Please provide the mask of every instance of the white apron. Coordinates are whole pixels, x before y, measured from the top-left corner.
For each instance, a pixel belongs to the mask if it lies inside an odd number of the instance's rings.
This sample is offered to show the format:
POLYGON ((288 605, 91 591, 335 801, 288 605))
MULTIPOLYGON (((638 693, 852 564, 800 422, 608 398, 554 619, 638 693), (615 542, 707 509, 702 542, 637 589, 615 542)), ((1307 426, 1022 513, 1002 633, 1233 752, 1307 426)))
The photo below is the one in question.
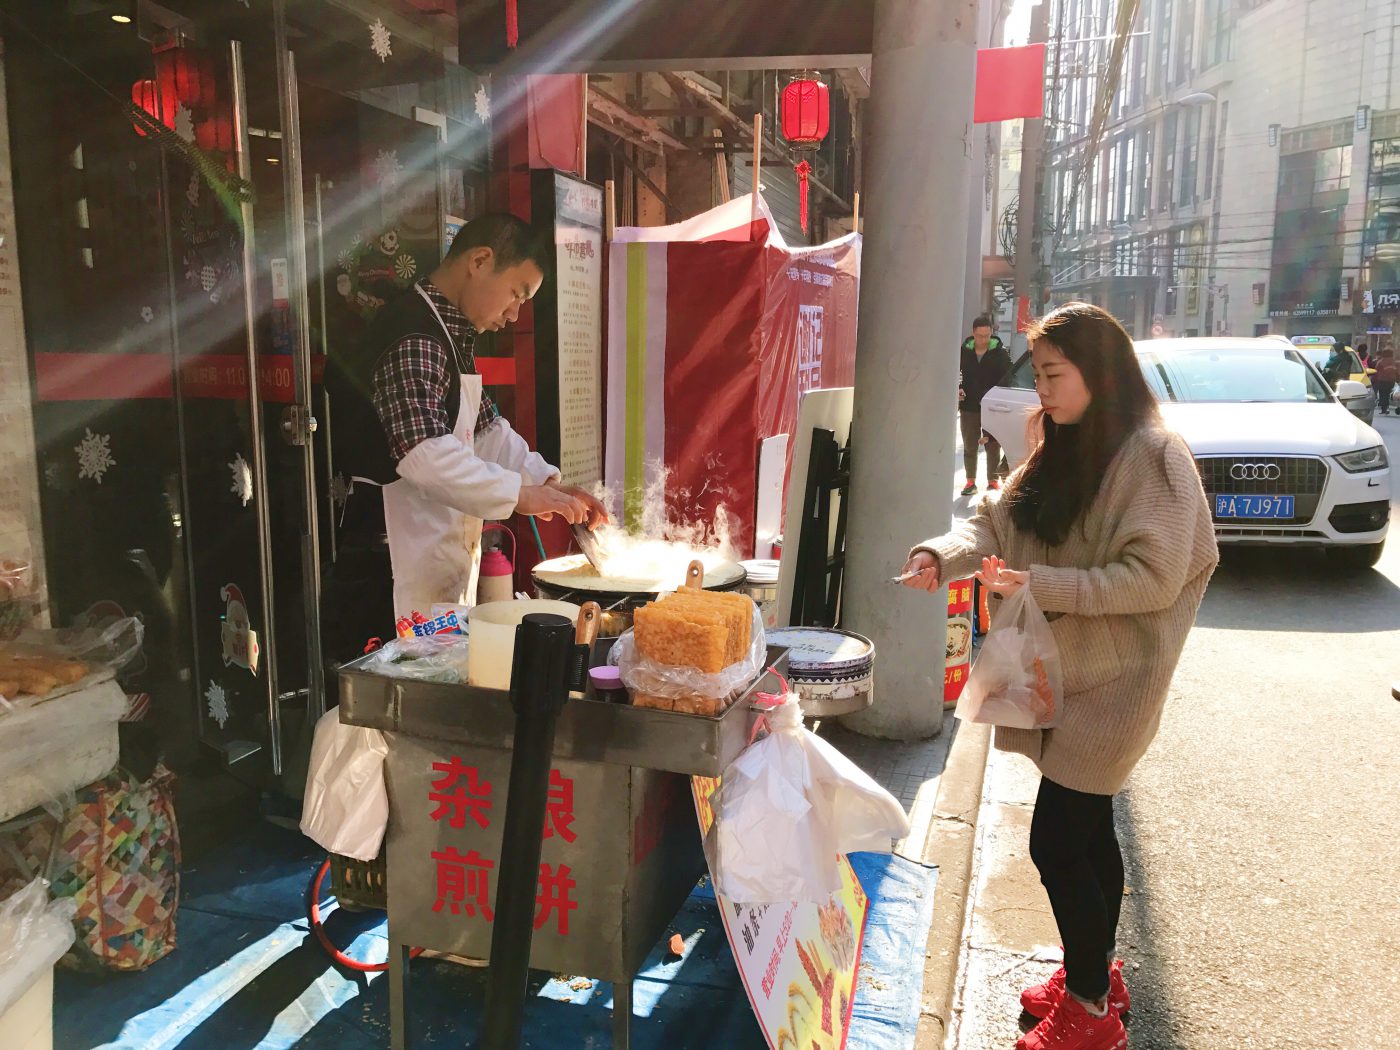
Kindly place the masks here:
MULTIPOLYGON (((416 486, 402 478, 383 487, 383 502, 394 583, 394 613, 396 618, 419 612, 428 617, 432 604, 474 604, 484 521, 424 497, 416 486)), ((470 452, 474 451, 474 433, 484 388, 480 375, 460 374, 460 403, 452 433, 470 452)), ((415 289, 430 306, 457 360, 457 347, 439 312, 420 285, 415 289)))

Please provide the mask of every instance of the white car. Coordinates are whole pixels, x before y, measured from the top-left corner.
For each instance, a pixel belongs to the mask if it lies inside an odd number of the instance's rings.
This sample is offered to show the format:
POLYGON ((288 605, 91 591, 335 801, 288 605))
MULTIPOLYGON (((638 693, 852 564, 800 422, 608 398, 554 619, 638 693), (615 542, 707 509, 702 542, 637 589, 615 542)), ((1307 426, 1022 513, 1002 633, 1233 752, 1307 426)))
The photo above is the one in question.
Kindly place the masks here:
MULTIPOLYGON (((1165 422, 1183 436, 1194 455, 1213 509, 1217 539, 1223 544, 1323 547, 1342 567, 1363 568, 1374 566, 1381 556, 1389 524, 1391 483, 1387 451, 1379 433, 1347 410, 1341 402, 1358 395, 1359 382, 1341 381, 1335 393, 1301 350, 1264 338, 1193 338, 1138 341, 1135 346, 1143 372, 1160 403, 1165 422)), ((982 401, 983 428, 1001 444, 1013 466, 1025 458, 1039 407, 1028 353, 982 401)))

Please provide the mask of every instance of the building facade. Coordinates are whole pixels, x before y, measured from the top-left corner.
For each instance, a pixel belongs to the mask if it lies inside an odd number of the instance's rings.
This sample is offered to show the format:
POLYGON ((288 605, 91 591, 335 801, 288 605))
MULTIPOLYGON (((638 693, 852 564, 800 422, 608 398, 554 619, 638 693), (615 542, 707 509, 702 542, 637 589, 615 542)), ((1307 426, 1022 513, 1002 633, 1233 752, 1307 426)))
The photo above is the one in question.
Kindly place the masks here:
POLYGON ((1378 336, 1400 304, 1400 117, 1395 83, 1400 61, 1392 41, 1400 4, 1370 0, 1255 0, 1143 0, 1129 35, 1120 34, 1109 0, 1059 0, 1052 13, 1050 150, 1044 200, 1049 302, 1085 297, 1113 311, 1136 335, 1329 334, 1352 341, 1378 336), (1098 106, 1104 107, 1101 135, 1093 135, 1098 106))

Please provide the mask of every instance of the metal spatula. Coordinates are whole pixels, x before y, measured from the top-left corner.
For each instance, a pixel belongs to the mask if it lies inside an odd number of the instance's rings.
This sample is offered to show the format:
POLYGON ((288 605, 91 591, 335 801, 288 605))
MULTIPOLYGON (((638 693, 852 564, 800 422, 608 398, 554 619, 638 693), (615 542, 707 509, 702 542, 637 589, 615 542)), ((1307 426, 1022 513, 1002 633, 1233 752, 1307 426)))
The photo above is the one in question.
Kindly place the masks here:
POLYGON ((601 546, 597 538, 585 523, 572 525, 574 538, 581 551, 599 575, 603 575, 601 546))

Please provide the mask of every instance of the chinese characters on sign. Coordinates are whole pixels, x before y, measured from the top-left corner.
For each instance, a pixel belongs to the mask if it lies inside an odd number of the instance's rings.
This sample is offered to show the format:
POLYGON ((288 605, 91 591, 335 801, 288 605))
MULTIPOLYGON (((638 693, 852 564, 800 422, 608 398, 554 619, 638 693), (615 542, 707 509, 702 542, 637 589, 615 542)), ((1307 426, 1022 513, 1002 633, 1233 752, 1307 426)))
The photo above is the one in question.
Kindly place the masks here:
POLYGON ((974 587, 972 579, 954 581, 949 584, 944 699, 945 703, 957 701, 964 687, 970 670, 974 617, 973 611, 974 597, 974 587))
POLYGON ((798 390, 799 397, 806 392, 821 388, 824 310, 821 305, 805 305, 798 306, 797 343, 798 390))
MULTIPOLYGON (((436 898, 431 910, 494 922, 490 876, 497 863, 471 847, 465 852, 454 843, 432 852, 436 898)), ((468 766, 459 756, 452 756, 445 761, 432 762, 432 771, 440 776, 431 782, 428 800, 434 806, 429 819, 469 833, 463 839, 472 837, 467 818, 481 831, 491 826, 493 784, 483 779, 477 766, 468 766)), ((535 930, 543 929, 553 916, 557 933, 568 936, 570 914, 580 907, 574 895, 577 885, 569 865, 540 863, 535 930)), ((574 782, 557 770, 551 772, 543 839, 559 836, 565 843, 575 843, 574 782)))
POLYGON ((556 288, 557 296, 560 468, 567 483, 589 486, 601 480, 601 373, 602 363, 601 316, 602 278, 602 192, 597 187, 556 175, 556 288))

